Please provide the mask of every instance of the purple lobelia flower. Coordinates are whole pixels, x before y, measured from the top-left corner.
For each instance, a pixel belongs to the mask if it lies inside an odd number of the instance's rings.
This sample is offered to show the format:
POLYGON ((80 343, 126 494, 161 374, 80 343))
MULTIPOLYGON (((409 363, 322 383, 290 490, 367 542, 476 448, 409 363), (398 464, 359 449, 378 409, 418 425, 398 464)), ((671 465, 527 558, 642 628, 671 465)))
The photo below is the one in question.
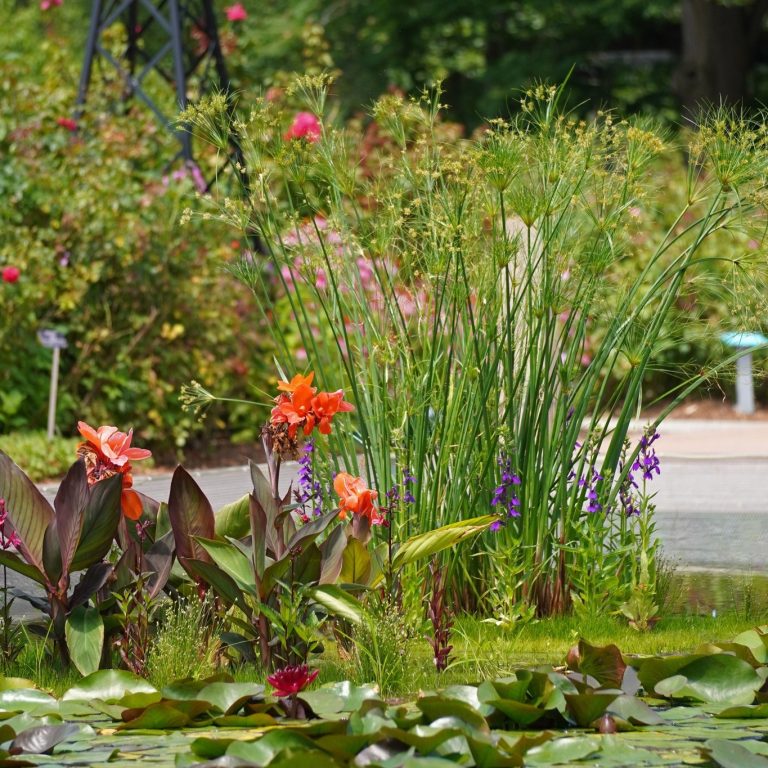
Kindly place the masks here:
MULTIPOLYGON (((640 472, 644 481, 650 481, 661 473, 660 461, 653 445, 660 437, 660 433, 654 430, 647 429, 640 440, 640 450, 619 490, 619 500, 626 516, 635 516, 640 515, 642 506, 638 495, 640 489, 634 473, 640 472)), ((625 465, 622 461, 619 465, 619 471, 623 472, 625 465)))
POLYGON ((640 440, 640 451, 632 466, 632 471, 640 471, 645 480, 652 480, 654 475, 660 475, 660 462, 653 445, 660 437, 660 432, 647 430, 640 440))
POLYGON ((602 506, 598 501, 597 484, 604 478, 592 467, 591 477, 581 476, 578 482, 579 487, 586 487, 587 491, 586 496, 588 513, 596 513, 602 511, 602 506))
MULTIPOLYGON (((501 507, 505 518, 520 516, 520 500, 517 495, 515 487, 521 484, 521 478, 512 470, 512 460, 503 453, 498 462, 501 472, 501 482, 494 490, 491 506, 501 507)), ((491 531, 498 531, 506 521, 501 519, 491 525, 491 531)))
POLYGON ((313 455, 315 448, 314 440, 310 439, 305 444, 303 448, 303 454, 298 462, 299 466, 297 477, 297 488, 294 493, 297 502, 303 510, 300 514, 302 522, 308 522, 310 518, 307 507, 311 506, 313 516, 318 516, 322 514, 323 497, 321 483, 314 477, 313 460, 313 455))

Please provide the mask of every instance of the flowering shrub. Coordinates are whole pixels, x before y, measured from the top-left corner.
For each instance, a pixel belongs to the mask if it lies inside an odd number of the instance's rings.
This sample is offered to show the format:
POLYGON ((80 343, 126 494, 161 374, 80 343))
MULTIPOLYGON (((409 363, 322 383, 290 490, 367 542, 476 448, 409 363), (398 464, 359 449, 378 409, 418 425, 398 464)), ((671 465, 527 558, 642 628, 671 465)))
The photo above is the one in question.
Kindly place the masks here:
MULTIPOLYGON (((221 266, 237 257, 246 241, 225 236, 213 222, 196 222, 182 231, 172 225, 195 194, 194 169, 176 168, 164 176, 158 158, 175 153, 174 139, 165 133, 142 108, 117 117, 100 102, 98 88, 78 125, 70 118, 81 57, 72 58, 56 38, 40 41, 37 27, 37 48, 24 59, 0 56, 0 197, 8 203, 0 207, 0 357, 5 363, 0 369, 0 432, 45 427, 51 354, 37 343, 36 332, 43 327, 66 331, 69 345, 62 353, 58 425, 69 435, 79 417, 93 424, 117 420, 141 424, 141 438, 167 454, 184 445, 201 428, 179 408, 177 395, 180 384, 194 377, 203 382, 226 381, 228 392, 244 394, 253 382, 260 345, 258 329, 252 323, 254 308, 247 291, 233 289, 221 266)), ((234 409, 224 419, 213 411, 207 432, 228 428, 247 432, 251 423, 234 409)), ((13 11, 22 22, 35 9, 13 11)), ((73 7, 72 14, 80 19, 82 9, 73 7)))

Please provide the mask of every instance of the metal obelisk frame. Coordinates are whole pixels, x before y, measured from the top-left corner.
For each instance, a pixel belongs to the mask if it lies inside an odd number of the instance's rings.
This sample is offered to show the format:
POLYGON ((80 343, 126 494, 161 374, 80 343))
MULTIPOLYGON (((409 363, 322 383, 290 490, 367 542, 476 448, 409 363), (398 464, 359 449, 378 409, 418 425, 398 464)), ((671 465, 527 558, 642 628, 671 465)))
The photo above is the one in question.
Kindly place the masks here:
POLYGON ((213 89, 228 90, 229 80, 219 37, 212 0, 92 0, 90 23, 77 100, 78 113, 82 112, 87 99, 95 64, 100 62, 117 73, 123 81, 125 98, 137 97, 155 114, 159 121, 173 131, 181 147, 172 162, 180 157, 187 161, 193 161, 193 150, 189 134, 173 125, 174 114, 167 115, 147 91, 144 80, 152 73, 157 73, 174 90, 178 109, 188 106, 190 81, 194 77, 199 82, 201 94, 213 89), (104 42, 105 32, 118 22, 124 24, 126 33, 124 50, 118 56, 104 42))

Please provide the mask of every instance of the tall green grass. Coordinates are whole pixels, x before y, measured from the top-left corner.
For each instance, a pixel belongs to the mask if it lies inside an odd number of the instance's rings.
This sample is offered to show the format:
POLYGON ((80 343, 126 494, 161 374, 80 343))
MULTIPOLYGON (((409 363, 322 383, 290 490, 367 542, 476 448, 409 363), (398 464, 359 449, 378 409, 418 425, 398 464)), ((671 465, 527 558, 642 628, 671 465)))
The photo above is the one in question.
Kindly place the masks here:
MULTIPOLYGON (((605 111, 586 122, 568 114, 563 90, 540 86, 524 94, 517 119, 492 121, 484 134, 464 140, 440 120, 439 91, 416 101, 387 95, 372 108, 379 141, 374 147, 353 128, 335 128, 328 119, 324 79, 302 78, 295 91, 326 124, 318 142, 282 138, 287 117, 265 102, 230 126, 223 97, 186 112, 183 119, 221 150, 233 134, 241 147, 251 183, 241 200, 223 199, 216 215, 256 237, 266 254, 245 258, 233 271, 258 295, 282 369, 312 368, 322 389, 343 387, 356 407, 355 429, 334 428, 328 455, 333 463, 362 471, 381 495, 400 482, 406 468, 416 477, 414 504, 399 502, 391 523, 402 536, 487 512, 501 477, 500 460, 518 477, 519 517, 500 516, 504 527, 449 555, 455 597, 466 606, 532 605, 541 616, 569 610, 574 595, 592 614, 618 607, 637 583, 640 546, 649 558, 648 579, 654 581, 656 549, 650 537, 652 506, 642 503, 644 520, 628 514, 621 497, 634 492, 628 477, 642 447, 626 442, 630 421, 644 403, 643 384, 685 284, 712 261, 722 261, 748 284, 750 265, 742 255, 704 249, 712 238, 749 226, 761 235, 768 155, 764 122, 717 110, 704 119, 688 148, 687 201, 638 274, 623 283, 617 277, 634 229, 633 209, 654 209, 654 160, 669 149, 668 141, 646 120, 620 120, 605 111)), ((729 359, 681 378, 648 435, 677 403, 729 359)))

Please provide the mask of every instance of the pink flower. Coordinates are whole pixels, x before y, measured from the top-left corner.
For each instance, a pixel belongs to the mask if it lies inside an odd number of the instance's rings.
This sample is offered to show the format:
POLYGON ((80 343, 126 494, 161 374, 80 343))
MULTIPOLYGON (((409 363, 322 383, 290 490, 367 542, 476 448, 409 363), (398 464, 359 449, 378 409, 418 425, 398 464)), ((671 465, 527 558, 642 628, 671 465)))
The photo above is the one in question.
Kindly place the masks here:
POLYGON ((321 134, 321 125, 319 119, 313 114, 306 111, 297 113, 289 130, 284 135, 285 140, 305 138, 308 142, 314 142, 318 140, 321 134))
POLYGON ((225 9, 226 18, 231 22, 235 22, 244 21, 247 17, 247 13, 242 3, 237 2, 225 9))
POLYGON ((71 132, 75 132, 78 126, 75 120, 71 118, 63 117, 59 117, 56 121, 57 125, 61 127, 65 128, 71 132))
POLYGON ((53 7, 61 6, 63 0, 41 0, 40 4, 40 8, 42 11, 46 11, 53 7))
POLYGON ((2 269, 2 281, 6 283, 12 284, 17 282, 20 276, 21 272, 17 267, 11 266, 7 266, 2 269))
POLYGON ((285 698, 296 694, 313 682, 318 675, 319 671, 317 669, 310 671, 307 665, 287 667, 276 671, 271 675, 267 679, 270 685, 275 689, 274 694, 279 698, 285 698))

